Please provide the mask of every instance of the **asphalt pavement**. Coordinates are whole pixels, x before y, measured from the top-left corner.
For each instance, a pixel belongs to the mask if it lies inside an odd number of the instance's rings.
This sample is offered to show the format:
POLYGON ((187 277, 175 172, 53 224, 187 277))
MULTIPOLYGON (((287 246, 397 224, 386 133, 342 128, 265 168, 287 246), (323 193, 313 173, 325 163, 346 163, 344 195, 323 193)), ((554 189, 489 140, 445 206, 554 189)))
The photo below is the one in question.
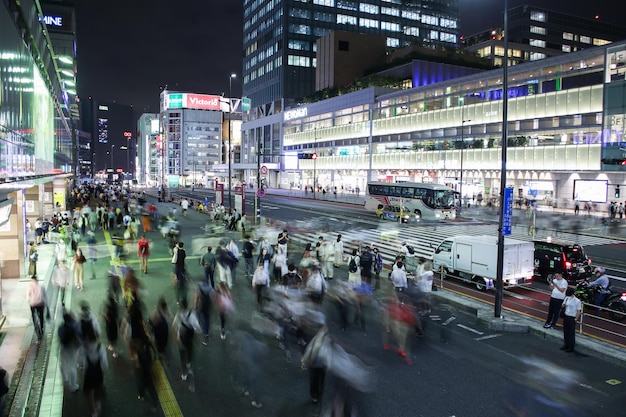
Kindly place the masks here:
MULTIPOLYGON (((526 374, 541 360, 548 360, 555 371, 545 378, 555 378, 562 369, 570 369, 580 376, 581 394, 569 388, 558 387, 557 405, 579 410, 578 415, 620 415, 624 396, 619 384, 626 379, 624 350, 583 336, 577 337, 577 352, 570 356, 558 350, 562 337, 559 330, 546 331, 537 321, 505 312, 503 317, 494 318, 492 308, 443 290, 434 293, 437 302, 431 314, 423 317, 426 333, 424 338, 411 337, 413 366, 409 366, 393 353, 381 350, 384 332, 376 302, 366 309, 366 332, 353 324, 341 332, 336 321, 337 305, 327 300, 323 308, 331 319, 331 332, 345 347, 376 368, 376 381, 366 394, 343 388, 345 384, 331 377, 327 381, 327 398, 338 392, 347 392, 365 416, 417 416, 560 415, 557 407, 543 407, 539 379, 526 374), (587 399, 585 405, 574 401, 576 396, 587 399), (536 408, 541 414, 519 414, 536 408)), ((213 314, 209 345, 204 347, 198 340, 195 345, 194 392, 190 391, 191 381, 180 381, 180 360, 172 342, 167 358, 159 363, 155 372, 159 397, 158 415, 209 415, 213 416, 252 415, 282 416, 319 415, 319 405, 311 402, 308 393, 308 376, 299 366, 301 349, 296 345, 290 347, 293 361, 289 361, 274 338, 251 330, 249 319, 255 309, 254 296, 240 266, 236 273, 233 293, 237 311, 228 321, 226 341, 219 340, 218 318, 213 314), (260 361, 262 409, 253 408, 237 382, 241 332, 247 332, 267 348, 260 361)), ((83 416, 87 410, 84 396, 64 389, 57 366, 58 348, 55 332, 49 332, 41 345, 33 344, 31 329, 18 326, 1 329, 6 333, 0 348, 0 358, 14 361, 15 375, 22 375, 12 382, 10 415, 83 416), (40 400, 36 410, 25 405, 32 394, 37 394, 40 400), (9 339, 22 341, 8 346, 9 339)), ((133 365, 120 339, 120 358, 114 359, 109 355, 109 369, 105 374, 106 398, 103 415, 126 416, 149 413, 150 401, 138 401, 133 365)), ((147 234, 151 242, 152 252, 147 275, 140 275, 145 312, 150 314, 160 296, 168 301, 172 315, 177 311, 171 268, 171 260, 166 243, 157 231, 147 234)), ((65 304, 76 313, 80 302, 87 301, 100 319, 109 278, 110 252, 104 232, 97 231, 101 256, 95 265, 86 265, 84 291, 70 289, 65 304)), ((197 281, 203 275, 197 259, 218 237, 205 234, 203 227, 209 217, 191 211, 187 218, 181 218, 181 239, 187 247, 189 275, 197 281)), ((56 328, 60 323, 60 305, 53 303, 55 313, 47 328, 56 328)), ((137 269, 134 245, 130 249, 129 264, 137 269)), ((335 275, 336 280, 346 279, 347 271, 345 265, 335 275)), ((159 211, 165 214, 174 203, 158 203, 159 211)), ((240 240, 241 233, 233 232, 225 235, 240 240)), ((55 289, 49 286, 52 300, 57 300, 55 289)), ((384 286, 375 299, 381 299, 387 290, 384 286)), ((299 256, 300 249, 290 248, 292 256, 299 256)), ((42 281, 49 285, 49 277, 42 281)))

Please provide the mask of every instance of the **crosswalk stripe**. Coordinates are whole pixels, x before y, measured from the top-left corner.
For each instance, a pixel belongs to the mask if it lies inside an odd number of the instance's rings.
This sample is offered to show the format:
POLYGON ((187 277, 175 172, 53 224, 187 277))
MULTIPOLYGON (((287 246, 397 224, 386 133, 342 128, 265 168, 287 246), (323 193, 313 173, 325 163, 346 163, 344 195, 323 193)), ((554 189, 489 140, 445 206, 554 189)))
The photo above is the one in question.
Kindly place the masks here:
MULTIPOLYGON (((360 245, 364 246, 372 244, 379 249, 385 264, 392 264, 400 250, 402 243, 405 242, 414 247, 416 257, 431 258, 433 251, 441 242, 444 238, 459 235, 477 236, 482 235, 497 235, 497 224, 454 223, 452 224, 438 224, 431 226, 390 228, 376 228, 353 230, 346 230, 339 232, 311 232, 295 234, 290 236, 291 240, 304 246, 308 243, 316 243, 320 235, 324 236, 327 241, 331 243, 335 241, 337 234, 341 234, 344 245, 344 250, 349 254, 360 245)), ((587 247, 622 242, 621 240, 599 236, 583 235, 578 235, 566 232, 559 232, 558 236, 552 236, 558 239, 577 242, 587 247)), ((524 226, 514 226, 510 238, 526 241, 533 241, 533 237, 528 235, 528 229, 524 226)), ((534 238, 541 238, 547 236, 538 236, 534 238)))

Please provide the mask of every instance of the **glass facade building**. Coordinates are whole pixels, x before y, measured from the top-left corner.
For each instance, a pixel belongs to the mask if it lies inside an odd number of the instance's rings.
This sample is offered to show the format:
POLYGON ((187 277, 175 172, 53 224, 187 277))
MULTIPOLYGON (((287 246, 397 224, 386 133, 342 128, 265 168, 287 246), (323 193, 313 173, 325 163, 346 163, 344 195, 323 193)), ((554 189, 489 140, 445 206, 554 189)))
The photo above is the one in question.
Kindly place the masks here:
POLYGON ((410 45, 459 47, 459 11, 458 0, 445 1, 441 0, 416 1, 396 0, 244 0, 243 97, 250 97, 253 108, 283 99, 294 99, 310 95, 315 91, 316 40, 332 31, 353 32, 386 36, 387 47, 391 49, 410 45))

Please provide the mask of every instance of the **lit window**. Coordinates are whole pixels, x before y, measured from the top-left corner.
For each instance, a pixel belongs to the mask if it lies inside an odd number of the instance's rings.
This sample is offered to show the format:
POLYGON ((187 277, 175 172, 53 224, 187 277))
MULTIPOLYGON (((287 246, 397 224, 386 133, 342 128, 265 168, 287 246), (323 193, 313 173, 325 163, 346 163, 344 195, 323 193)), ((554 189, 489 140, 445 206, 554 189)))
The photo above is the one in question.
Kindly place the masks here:
POLYGON ((571 33, 567 32, 563 32, 563 39, 568 40, 572 40, 574 39, 574 35, 571 33))
POLYGON ((593 45, 598 46, 606 45, 607 44, 612 42, 603 39, 599 39, 595 38, 593 40, 593 45))
POLYGON ((571 52, 571 46, 569 45, 562 45, 562 51, 565 52, 571 52))
POLYGON ((335 0, 313 0, 313 4, 316 4, 325 6, 334 7, 335 5, 335 0))
POLYGON ((544 48, 546 47, 546 42, 542 40, 534 39, 530 39, 529 44, 531 46, 539 47, 544 48))
POLYGON ((533 33, 537 34, 546 35, 547 31, 545 27, 535 26, 531 25, 530 28, 530 32, 533 33))
POLYGON ((339 0, 336 2, 337 8, 342 9, 357 11, 358 9, 358 3, 354 1, 339 0))
POLYGON ((546 21, 546 17, 544 12, 536 11, 531 11, 530 15, 530 19, 535 21, 544 22, 546 21))
POLYGON ((442 32, 441 32, 440 36, 440 40, 446 42, 455 43, 456 41, 456 35, 450 33, 442 32))
POLYGON ((378 6, 366 3, 360 3, 360 11, 365 13, 374 14, 379 14, 379 10, 378 6))
POLYGON ((440 39, 439 38, 439 32, 437 31, 431 30, 429 34, 429 39, 436 40, 440 39))
POLYGON ((379 27, 379 23, 377 20, 361 18, 359 20, 359 25, 360 27, 371 28, 377 28, 379 27))
POLYGON ((409 11, 405 10, 402 10, 402 17, 410 20, 414 20, 418 21, 420 20, 420 16, 418 12, 409 11))
POLYGON ((399 32, 401 31, 400 24, 398 23, 386 22, 382 21, 384 22, 381 22, 381 29, 390 31, 399 32))
POLYGON ((582 43, 591 44, 591 37, 582 35, 580 37, 580 42, 582 43))
POLYGON ((357 25, 357 17, 353 16, 344 15, 338 14, 337 17, 337 24, 342 24, 357 25))
POLYGON ((419 35, 419 29, 420 28, 407 26, 407 27, 404 28, 404 33, 405 35, 418 37, 419 35))
POLYGON ((544 59, 546 58, 546 54, 542 53, 532 52, 529 57, 530 61, 534 61, 544 59))
POLYGON ((395 38, 387 38, 387 47, 394 48, 395 48, 399 47, 400 43, 399 44, 399 39, 395 38))
POLYGON ((400 11, 398 9, 394 8, 385 7, 381 7, 381 14, 391 15, 394 16, 398 16, 400 15, 400 11))
POLYGON ((439 23, 438 18, 434 16, 426 15, 422 15, 421 19, 422 23, 430 25, 437 26, 439 23))
POLYGON ((457 21, 452 19, 440 18, 440 26, 444 28, 453 28, 451 29, 457 28, 457 21))

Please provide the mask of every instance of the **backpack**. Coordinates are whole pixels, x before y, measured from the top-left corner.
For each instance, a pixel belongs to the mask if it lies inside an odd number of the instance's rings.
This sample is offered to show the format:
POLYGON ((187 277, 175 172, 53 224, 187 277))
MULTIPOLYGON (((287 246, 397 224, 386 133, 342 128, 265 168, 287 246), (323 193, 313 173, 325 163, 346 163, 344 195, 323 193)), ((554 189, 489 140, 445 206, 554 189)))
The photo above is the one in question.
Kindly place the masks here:
POLYGON ((352 257, 349 263, 348 270, 351 273, 356 273, 358 269, 358 267, 354 258, 355 257, 352 257))
POLYGON ((412 246, 408 245, 406 245, 406 247, 408 251, 408 253, 412 255, 415 254, 415 250, 412 246))
POLYGON ((83 317, 80 321, 80 328, 83 341, 84 340, 85 340, 90 336, 95 338, 96 336, 91 317, 83 317))
POLYGON ((70 346, 73 344, 77 344, 77 333, 75 328, 73 325, 64 323, 61 327, 59 332, 59 336, 60 342, 63 346, 70 346))

